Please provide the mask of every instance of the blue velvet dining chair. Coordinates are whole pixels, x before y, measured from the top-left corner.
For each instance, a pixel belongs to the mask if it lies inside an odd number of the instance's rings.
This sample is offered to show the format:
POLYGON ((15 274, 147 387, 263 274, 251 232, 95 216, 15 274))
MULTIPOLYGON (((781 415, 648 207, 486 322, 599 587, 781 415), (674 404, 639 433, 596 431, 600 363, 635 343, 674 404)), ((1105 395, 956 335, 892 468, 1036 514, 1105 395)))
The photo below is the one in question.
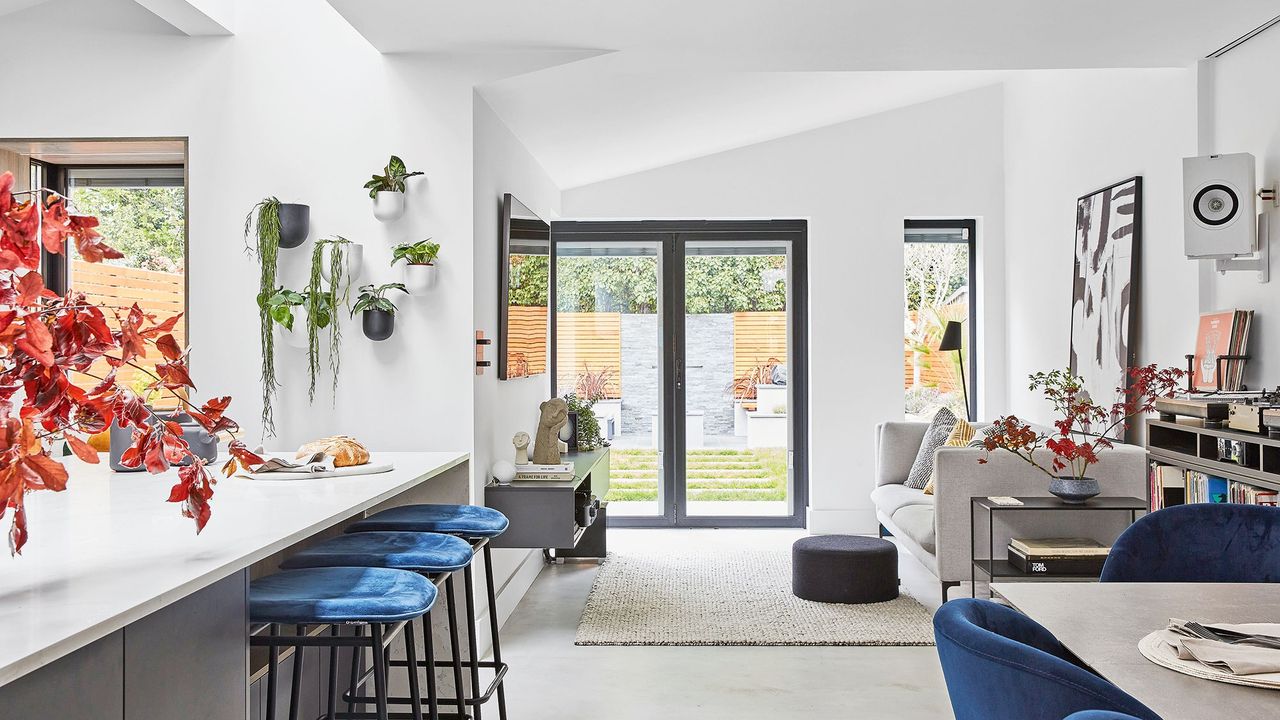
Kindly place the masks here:
POLYGON ((1114 543, 1101 574, 1101 582, 1198 582, 1253 583, 1280 582, 1280 508, 1228 503, 1197 503, 1171 507, 1148 514, 1126 529, 1114 543))
POLYGON ((956 720, 1060 720, 1077 711, 1104 710, 1126 713, 1142 720, 1160 720, 1157 715, 1119 688, 1080 665, 1068 650, 1045 628, 1017 611, 989 601, 964 598, 945 603, 933 617, 937 649, 956 720))
POLYGON ((1110 711, 1098 710, 1087 710, 1070 714, 1065 720, 1140 720, 1140 719, 1128 714, 1110 711))

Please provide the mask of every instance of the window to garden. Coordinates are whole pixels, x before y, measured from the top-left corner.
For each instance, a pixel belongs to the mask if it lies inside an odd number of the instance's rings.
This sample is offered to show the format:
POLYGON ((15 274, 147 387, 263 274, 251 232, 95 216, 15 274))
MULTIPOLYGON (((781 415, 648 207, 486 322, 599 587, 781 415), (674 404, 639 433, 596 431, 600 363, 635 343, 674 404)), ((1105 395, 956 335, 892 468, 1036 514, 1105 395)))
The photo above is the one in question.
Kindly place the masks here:
POLYGON ((973 408, 976 388, 972 342, 975 335, 974 269, 975 257, 975 222, 971 220, 909 220, 905 222, 904 267, 904 367, 905 411, 908 420, 929 420, 941 407, 947 407, 958 416, 966 416, 966 402, 973 408), (961 350, 940 350, 939 346, 948 322, 963 323, 961 350))

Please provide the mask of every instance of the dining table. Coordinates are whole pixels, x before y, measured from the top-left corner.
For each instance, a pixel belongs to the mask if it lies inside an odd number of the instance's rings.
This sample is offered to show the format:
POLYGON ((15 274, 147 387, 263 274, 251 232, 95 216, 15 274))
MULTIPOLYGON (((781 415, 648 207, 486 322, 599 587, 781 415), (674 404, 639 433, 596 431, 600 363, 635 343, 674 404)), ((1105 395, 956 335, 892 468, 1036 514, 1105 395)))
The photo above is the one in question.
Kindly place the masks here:
POLYGON ((1235 685, 1182 674, 1150 661, 1139 651, 1139 641, 1152 632, 1166 627, 1171 618, 1208 623, 1280 623, 1280 583, 1143 583, 1007 582, 991 584, 994 595, 1045 627, 1083 663, 1167 720, 1206 720, 1215 718, 1274 720, 1280 717, 1280 690, 1235 685))

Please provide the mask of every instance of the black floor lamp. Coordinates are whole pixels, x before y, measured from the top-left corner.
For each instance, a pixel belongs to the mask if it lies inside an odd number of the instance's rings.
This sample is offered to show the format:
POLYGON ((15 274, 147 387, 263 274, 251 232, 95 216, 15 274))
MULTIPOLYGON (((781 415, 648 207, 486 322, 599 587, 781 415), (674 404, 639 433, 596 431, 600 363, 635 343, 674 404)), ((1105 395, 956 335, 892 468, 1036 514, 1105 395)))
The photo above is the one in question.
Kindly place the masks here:
POLYGON ((964 359, 961 354, 963 346, 963 327, 960 321, 947 321, 939 345, 939 351, 953 351, 957 353, 957 359, 960 370, 960 376, 964 401, 966 420, 972 421, 973 419, 967 394, 967 383, 964 372, 964 359))

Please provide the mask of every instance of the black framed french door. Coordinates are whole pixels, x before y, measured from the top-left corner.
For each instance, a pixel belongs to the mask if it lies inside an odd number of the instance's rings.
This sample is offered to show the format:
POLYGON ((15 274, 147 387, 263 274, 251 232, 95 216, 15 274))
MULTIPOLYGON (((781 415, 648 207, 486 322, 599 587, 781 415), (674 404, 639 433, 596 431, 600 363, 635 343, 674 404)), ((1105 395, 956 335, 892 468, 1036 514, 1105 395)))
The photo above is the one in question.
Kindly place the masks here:
POLYGON ((802 220, 730 221, 552 221, 551 384, 553 394, 592 392, 600 399, 595 408, 606 435, 611 433, 610 524, 635 527, 803 527, 808 499, 807 283, 807 222, 802 220))

